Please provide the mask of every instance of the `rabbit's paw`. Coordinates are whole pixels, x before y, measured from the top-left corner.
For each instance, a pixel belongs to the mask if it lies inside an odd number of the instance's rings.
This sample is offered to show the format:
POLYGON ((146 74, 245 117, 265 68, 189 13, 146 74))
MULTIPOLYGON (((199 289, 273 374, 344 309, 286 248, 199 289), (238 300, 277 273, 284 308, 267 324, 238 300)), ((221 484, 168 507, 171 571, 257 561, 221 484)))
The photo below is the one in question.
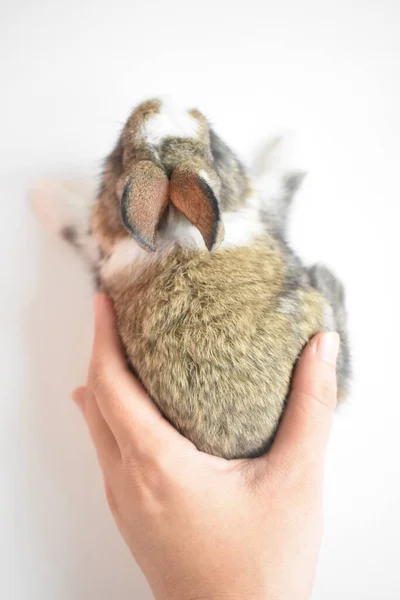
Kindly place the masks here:
POLYGON ((41 223, 51 232, 61 236, 72 242, 86 231, 89 218, 89 206, 81 196, 77 194, 65 184, 53 181, 46 181, 41 183, 29 193, 29 198, 33 211, 41 223))

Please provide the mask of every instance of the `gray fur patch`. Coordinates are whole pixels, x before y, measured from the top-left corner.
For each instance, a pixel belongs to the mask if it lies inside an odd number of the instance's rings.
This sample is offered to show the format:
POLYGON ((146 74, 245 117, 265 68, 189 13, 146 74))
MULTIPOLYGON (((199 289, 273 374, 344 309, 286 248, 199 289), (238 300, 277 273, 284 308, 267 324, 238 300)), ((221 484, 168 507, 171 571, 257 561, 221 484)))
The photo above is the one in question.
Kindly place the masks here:
MULTIPOLYGON (((317 264, 308 269, 311 285, 324 294, 328 301, 332 310, 332 315, 336 330, 340 336, 340 349, 337 364, 337 370, 338 384, 339 388, 347 389, 351 373, 351 361, 347 331, 347 315, 345 305, 345 295, 343 285, 339 280, 328 268, 321 264, 317 264)), ((326 327, 329 328, 328 322, 326 327)))
POLYGON ((220 178, 221 182, 220 203, 222 210, 231 210, 240 207, 250 192, 250 182, 244 167, 234 153, 220 137, 210 128, 209 132, 210 142, 210 146, 214 167, 220 178))
POLYGON ((72 226, 65 226, 61 231, 60 236, 66 241, 73 245, 73 246, 78 247, 79 245, 77 239, 78 239, 78 235, 76 229, 72 226))
POLYGON ((290 200, 293 198, 291 198, 299 189, 303 181, 306 176, 306 172, 295 172, 297 173, 292 173, 284 177, 284 186, 287 191, 290 195, 290 200))

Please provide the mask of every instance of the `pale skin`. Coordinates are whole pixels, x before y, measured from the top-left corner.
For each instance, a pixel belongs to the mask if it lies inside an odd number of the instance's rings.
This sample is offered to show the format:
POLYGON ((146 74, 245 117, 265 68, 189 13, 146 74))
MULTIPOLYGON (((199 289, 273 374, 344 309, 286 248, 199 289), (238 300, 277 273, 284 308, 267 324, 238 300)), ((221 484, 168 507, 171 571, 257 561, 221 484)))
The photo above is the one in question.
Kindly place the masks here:
POLYGON ((145 575, 157 600, 305 600, 310 599, 322 533, 322 497, 324 462, 336 399, 336 381, 335 366, 340 339, 336 333, 318 334, 306 347, 297 365, 287 409, 272 447, 267 455, 256 459, 226 460, 202 453, 166 421, 127 367, 116 331, 115 318, 110 300, 102 294, 95 298, 96 331, 87 385, 76 390, 73 395, 87 423, 104 478, 107 499, 118 528, 145 575))

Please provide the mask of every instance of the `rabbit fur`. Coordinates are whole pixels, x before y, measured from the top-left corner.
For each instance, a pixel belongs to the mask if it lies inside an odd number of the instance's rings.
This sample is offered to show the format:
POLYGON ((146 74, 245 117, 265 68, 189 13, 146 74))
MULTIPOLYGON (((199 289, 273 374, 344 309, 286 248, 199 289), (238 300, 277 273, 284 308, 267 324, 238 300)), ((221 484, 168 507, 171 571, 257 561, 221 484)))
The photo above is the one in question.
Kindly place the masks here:
POLYGON ((322 264, 306 268, 286 243, 285 230, 290 203, 303 175, 298 169, 280 165, 263 176, 269 181, 266 192, 258 191, 246 169, 198 110, 184 110, 158 99, 144 102, 133 111, 105 165, 101 186, 94 202, 57 183, 45 183, 33 193, 34 206, 44 222, 78 249, 94 273, 97 287, 110 295, 114 303, 119 334, 130 365, 167 419, 202 451, 228 458, 253 457, 265 453, 273 439, 288 396, 293 368, 306 343, 317 332, 336 329, 342 338, 337 368, 339 399, 346 395, 350 373, 343 286, 322 264))

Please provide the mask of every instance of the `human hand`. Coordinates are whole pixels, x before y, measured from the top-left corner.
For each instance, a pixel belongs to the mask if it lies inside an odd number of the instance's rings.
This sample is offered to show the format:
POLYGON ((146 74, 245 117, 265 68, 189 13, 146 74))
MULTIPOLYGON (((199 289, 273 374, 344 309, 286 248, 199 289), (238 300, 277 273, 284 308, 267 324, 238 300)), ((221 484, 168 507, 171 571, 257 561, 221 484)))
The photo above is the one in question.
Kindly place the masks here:
POLYGON ((227 460, 202 453, 167 422, 128 369, 117 335, 114 315, 110 300, 102 295, 96 297, 96 331, 87 385, 74 391, 74 397, 88 425, 104 477, 107 500, 118 527, 136 560, 147 578, 157 600, 276 600, 304 600, 310 598, 321 537, 323 468, 326 448, 336 401, 336 379, 335 368, 339 339, 336 333, 319 334, 307 345, 298 363, 287 408, 272 447, 266 456, 254 459, 227 460))

